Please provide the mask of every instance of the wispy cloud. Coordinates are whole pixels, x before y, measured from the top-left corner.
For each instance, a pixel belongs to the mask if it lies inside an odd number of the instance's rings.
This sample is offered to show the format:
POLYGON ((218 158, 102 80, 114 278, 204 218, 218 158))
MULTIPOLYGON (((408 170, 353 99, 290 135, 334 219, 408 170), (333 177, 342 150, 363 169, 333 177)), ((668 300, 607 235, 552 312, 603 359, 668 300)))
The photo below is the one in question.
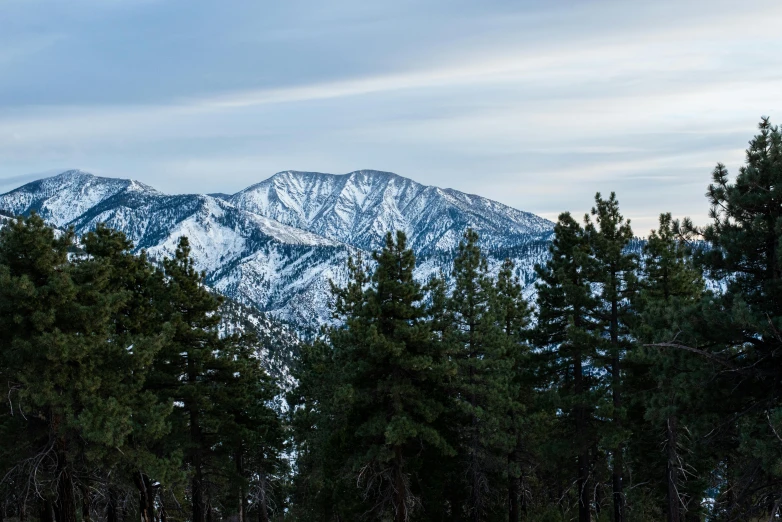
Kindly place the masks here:
POLYGON ((135 177, 166 191, 231 191, 287 168, 345 172, 359 167, 392 170, 425 182, 475 192, 551 217, 561 210, 587 211, 595 191, 619 190, 620 201, 642 230, 651 226, 658 211, 703 215, 703 194, 712 164, 722 160, 734 169, 760 115, 782 116, 782 60, 776 35, 782 18, 780 2, 712 2, 708 11, 697 1, 620 3, 616 2, 569 2, 556 9, 546 2, 509 3, 497 1, 455 7, 449 2, 362 3, 346 0, 327 6, 279 4, 264 10, 252 3, 195 1, 186 13, 164 2, 115 2, 95 10, 84 0, 65 14, 68 24, 32 24, 41 17, 33 3, 13 2, 20 20, 12 39, 19 44, 0 49, 0 184, 11 185, 54 165, 94 166, 104 174, 135 177))

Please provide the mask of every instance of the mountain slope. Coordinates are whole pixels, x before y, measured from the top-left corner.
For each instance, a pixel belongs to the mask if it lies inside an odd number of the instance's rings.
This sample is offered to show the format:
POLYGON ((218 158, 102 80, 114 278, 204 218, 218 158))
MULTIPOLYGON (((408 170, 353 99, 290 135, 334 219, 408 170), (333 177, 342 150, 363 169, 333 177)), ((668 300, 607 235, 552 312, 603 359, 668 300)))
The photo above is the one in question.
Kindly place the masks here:
POLYGON ((239 208, 367 250, 381 248, 385 233, 390 230, 402 230, 407 234, 410 246, 421 256, 439 252, 453 252, 468 226, 478 231, 486 249, 510 248, 538 238, 546 238, 554 228, 552 223, 533 214, 520 211, 491 200, 449 189, 427 186, 391 173, 368 170, 362 170, 343 175, 290 171, 279 173, 230 197, 229 201, 239 208))
POLYGON ((305 326, 315 326, 328 318, 327 291, 330 279, 343 280, 350 247, 317 235, 282 224, 271 219, 238 209, 226 201, 205 195, 165 195, 137 182, 94 177, 82 172, 69 171, 58 176, 30 184, 0 196, 0 207, 14 214, 27 214, 45 209, 44 217, 55 226, 73 226, 77 234, 83 234, 102 222, 125 233, 138 249, 145 249, 153 260, 173 255, 180 235, 188 237, 197 268, 205 272, 207 284, 243 304, 305 326))
POLYGON ((127 234, 138 250, 145 249, 153 260, 172 255, 180 236, 188 236, 197 268, 205 272, 207 285, 238 302, 294 323, 300 331, 309 331, 330 320, 330 280, 341 286, 346 280, 346 259, 353 253, 380 249, 386 231, 404 230, 418 258, 417 278, 422 281, 435 274, 449 275, 456 248, 468 226, 477 230, 490 265, 496 269, 506 256, 516 261, 518 275, 529 287, 534 279, 534 263, 543 262, 554 224, 541 218, 475 195, 423 185, 389 172, 363 171, 340 175, 285 171, 229 197, 219 192, 212 195, 166 195, 136 181, 97 177, 81 171, 68 171, 56 176, 30 183, 0 196, 0 210, 15 215, 36 211, 57 227, 72 226, 81 235, 102 222, 127 234))
POLYGON ((69 170, 56 176, 35 181, 0 196, 0 208, 14 215, 28 214, 32 211, 36 212, 45 220, 60 226, 68 223, 107 198, 129 189, 156 192, 152 188, 132 180, 98 177, 79 170, 69 170))

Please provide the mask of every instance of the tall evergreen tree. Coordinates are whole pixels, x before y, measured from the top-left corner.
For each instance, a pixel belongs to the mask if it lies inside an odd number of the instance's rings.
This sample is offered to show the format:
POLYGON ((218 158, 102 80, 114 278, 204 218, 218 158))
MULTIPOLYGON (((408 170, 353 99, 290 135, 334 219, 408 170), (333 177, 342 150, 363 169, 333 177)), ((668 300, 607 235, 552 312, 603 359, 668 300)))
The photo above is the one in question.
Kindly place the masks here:
POLYGON ((715 300, 705 300, 702 315, 704 345, 701 350, 729 371, 720 374, 726 388, 732 389, 733 411, 738 412, 735 422, 722 424, 719 429, 728 435, 732 430, 737 454, 723 462, 726 470, 718 509, 728 518, 744 518, 778 512, 782 501, 776 485, 780 479, 779 464, 782 460, 782 447, 776 434, 782 426, 782 405, 780 393, 780 355, 782 351, 782 214, 782 132, 766 118, 759 123, 760 131, 748 145, 745 164, 731 184, 725 166, 719 163, 713 173, 713 183, 709 186, 708 197, 711 203, 711 224, 703 230, 703 238, 712 245, 700 258, 708 274, 724 284, 724 290, 715 300))
MULTIPOLYGON (((661 484, 665 506, 667 522, 681 522, 685 520, 700 520, 700 503, 705 494, 707 468, 701 465, 702 445, 688 443, 697 432, 694 420, 703 414, 704 396, 712 370, 701 357, 681 350, 642 346, 633 358, 629 388, 636 394, 635 401, 644 416, 636 420, 633 445, 637 448, 648 438, 649 449, 638 452, 636 463, 638 467, 637 475, 654 485, 661 484), (665 453, 659 452, 661 437, 665 453), (659 429, 648 429, 648 422, 659 429), (655 465, 662 460, 665 466, 655 465)), ((642 343, 657 343, 676 337, 683 343, 689 329, 684 322, 694 314, 704 291, 704 282, 700 272, 694 265, 689 240, 679 223, 669 213, 660 215, 658 229, 651 232, 643 248, 643 270, 639 293, 633 303, 639 316, 633 332, 642 343)))
POLYGON ((595 222, 586 217, 586 231, 594 259, 594 271, 593 282, 599 285, 602 309, 600 319, 607 337, 608 366, 611 377, 610 387, 612 396, 612 430, 611 437, 613 522, 625 521, 624 468, 624 440, 627 436, 623 427, 624 406, 622 399, 622 361, 624 354, 633 344, 629 334, 633 313, 629 304, 635 290, 637 257, 626 249, 633 237, 629 220, 625 220, 619 211, 618 201, 613 191, 606 201, 598 192, 595 197, 595 206, 591 212, 595 222))
POLYGON ((522 461, 524 455, 529 453, 525 443, 529 409, 532 404, 533 386, 533 376, 530 370, 529 349, 527 345, 531 320, 531 311, 522 293, 522 287, 518 277, 514 275, 515 266, 512 260, 506 259, 503 263, 497 276, 494 298, 494 314, 502 332, 502 340, 505 346, 505 353, 510 362, 510 376, 507 389, 505 428, 510 437, 510 450, 507 454, 507 506, 509 522, 518 522, 524 509, 526 495, 522 489, 524 473, 522 461))
POLYGON ((341 446, 345 460, 352 465, 354 485, 357 480, 363 489, 367 509, 377 519, 389 514, 398 522, 407 521, 419 503, 421 470, 415 466, 422 451, 453 453, 444 438, 433 426, 444 408, 438 390, 447 365, 432 337, 427 321, 421 286, 413 279, 414 255, 406 246, 406 236, 398 231, 395 237, 389 233, 384 248, 373 255, 376 266, 366 286, 362 270, 353 273, 358 278, 336 294, 335 311, 346 314, 344 326, 330 329, 329 336, 334 364, 329 367, 339 373, 338 384, 330 391, 335 395, 321 399, 321 407, 334 408, 351 443, 349 447, 341 446))
POLYGON ((134 487, 140 474, 154 474, 160 481, 172 482, 177 479, 180 462, 176 457, 157 455, 149 449, 170 431, 169 419, 171 403, 160 401, 155 394, 143 388, 155 357, 169 339, 170 331, 161 312, 161 297, 164 287, 162 271, 152 266, 144 252, 137 255, 132 252, 133 246, 124 234, 98 223, 95 230, 86 234, 81 240, 86 256, 78 258, 80 264, 89 266, 98 265, 105 271, 106 285, 102 292, 110 292, 119 297, 115 303, 113 322, 116 339, 113 344, 116 351, 111 358, 116 365, 108 370, 120 391, 131 412, 132 428, 128 441, 121 452, 113 451, 104 456, 102 470, 106 477, 105 493, 108 513, 117 511, 113 505, 119 492, 134 487), (127 353, 118 353, 124 346, 127 353))
MULTIPOLYGON (((217 327, 220 321, 218 310, 220 299, 203 286, 203 274, 196 269, 187 238, 181 237, 174 257, 163 261, 166 280, 164 312, 172 328, 171 337, 158 355, 149 382, 149 389, 156 390, 162 399, 173 404, 171 436, 165 441, 164 452, 183 451, 184 461, 190 471, 189 500, 192 522, 206 522, 209 510, 209 473, 219 467, 214 449, 218 438, 213 426, 222 406, 217 399, 219 390, 225 383, 220 379, 231 362, 224 354, 225 341, 220 339, 217 327)), ((138 477, 143 519, 154 521, 157 490, 152 479, 144 474, 138 477)))
POLYGON ((239 522, 250 521, 250 512, 254 511, 259 522, 269 522, 275 511, 281 513, 284 507, 279 489, 283 481, 282 477, 288 470, 282 454, 285 448, 284 426, 274 404, 278 390, 276 384, 264 371, 256 354, 255 339, 247 335, 236 335, 223 339, 219 356, 225 362, 213 379, 222 385, 215 390, 214 401, 217 407, 215 412, 218 441, 218 453, 224 466, 221 474, 229 478, 221 484, 224 517, 236 516, 239 522))
MULTIPOLYGON (((163 341, 162 333, 129 329, 127 311, 133 296, 117 280, 126 280, 104 255, 69 260, 68 253, 73 246, 73 234, 69 231, 58 237, 37 215, 27 218, 20 218, 0 232, 0 370, 9 386, 11 409, 7 417, 16 440, 4 446, 17 454, 7 454, 4 460, 13 467, 7 477, 14 476, 15 487, 41 497, 46 516, 53 511, 57 521, 76 521, 80 490, 85 512, 89 517, 89 491, 103 475, 120 461, 126 461, 123 449, 131 450, 130 439, 142 428, 137 422, 146 416, 152 431, 159 425, 165 410, 138 406, 147 366, 163 341)), ((116 238, 118 257, 127 247, 122 238, 116 238)), ((149 273, 151 269, 142 262, 139 271, 149 273)), ((93 248, 97 241, 92 238, 86 243, 93 248)))
MULTIPOLYGON (((297 454, 295 484, 293 495, 293 516, 298 520, 316 520, 320 521, 345 520, 359 517, 365 510, 361 496, 356 486, 352 464, 346 457, 355 447, 355 426, 349 425, 346 418, 349 408, 342 393, 343 366, 338 357, 339 352, 325 335, 311 344, 302 346, 298 363, 292 370, 298 385, 288 395, 288 401, 291 406, 295 450, 297 454)), ((348 281, 345 287, 340 288, 332 283, 334 319, 342 322, 361 313, 365 305, 365 293, 369 287, 371 274, 360 254, 356 258, 350 257, 347 264, 348 281)))
POLYGON ((496 316, 494 281, 489 274, 486 260, 480 250, 477 233, 468 228, 459 246, 453 269, 454 288, 448 306, 455 324, 450 333, 454 359, 457 365, 456 403, 460 411, 459 448, 463 457, 466 497, 465 511, 471 521, 484 520, 495 502, 490 496, 500 486, 500 478, 506 470, 507 454, 514 444, 507 431, 503 429, 504 418, 508 411, 508 392, 512 363, 507 353, 508 345, 504 342, 503 333, 496 316))
POLYGON ((567 213, 562 213, 555 226, 549 261, 536 269, 539 278, 537 303, 538 311, 536 335, 538 345, 544 348, 541 386, 553 391, 561 397, 561 408, 567 413, 561 418, 570 424, 570 439, 563 448, 573 452, 575 463, 576 500, 579 522, 589 522, 591 518, 591 484, 594 449, 597 443, 597 432, 593 417, 598 395, 595 371, 600 343, 601 324, 598 317, 600 303, 592 293, 590 275, 595 272, 587 236, 583 228, 567 213))

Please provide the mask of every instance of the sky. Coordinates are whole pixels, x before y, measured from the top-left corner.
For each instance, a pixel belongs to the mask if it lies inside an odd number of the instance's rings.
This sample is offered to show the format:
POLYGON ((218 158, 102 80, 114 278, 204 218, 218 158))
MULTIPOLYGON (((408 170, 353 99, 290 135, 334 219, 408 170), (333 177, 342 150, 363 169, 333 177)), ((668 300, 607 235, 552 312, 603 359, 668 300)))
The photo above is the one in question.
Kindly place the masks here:
POLYGON ((73 167, 99 175, 137 179, 167 193, 232 193, 286 169, 338 173, 362 169, 388 170, 424 183, 478 194, 553 220, 564 209, 580 215, 590 210, 596 192, 615 192, 637 235, 646 235, 664 210, 705 224, 708 207, 704 194, 717 161, 735 174, 762 115, 782 124, 782 3, 778 0, 533 1, 481 0, 285 0, 0 0, 0 192, 73 167))

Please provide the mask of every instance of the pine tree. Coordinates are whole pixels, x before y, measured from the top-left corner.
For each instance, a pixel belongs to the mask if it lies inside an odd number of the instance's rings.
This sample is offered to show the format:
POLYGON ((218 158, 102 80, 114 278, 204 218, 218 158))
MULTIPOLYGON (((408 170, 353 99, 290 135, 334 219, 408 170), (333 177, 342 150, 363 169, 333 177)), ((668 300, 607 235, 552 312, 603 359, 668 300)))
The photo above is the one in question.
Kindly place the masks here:
MULTIPOLYGON (((66 254, 73 241, 73 234, 69 232, 56 239, 52 230, 35 214, 27 219, 21 218, 0 231, 0 300, 2 326, 1 331, 3 381, 8 382, 12 416, 23 419, 6 418, 15 429, 9 435, 20 439, 18 430, 27 432, 28 449, 21 472, 15 482, 20 490, 34 491, 43 486, 38 480, 51 481, 53 485, 45 484, 46 502, 50 507, 57 499, 55 508, 59 517, 66 521, 75 520, 76 512, 73 469, 68 458, 68 422, 64 422, 64 416, 71 411, 78 398, 68 391, 75 380, 67 367, 61 367, 59 363, 74 359, 79 362, 86 356, 78 351, 69 357, 73 337, 79 330, 65 308, 77 300, 78 290, 71 277, 66 254), (25 463, 37 461, 45 465, 45 469, 26 469, 25 463), (52 368, 51 359, 59 364, 52 368)), ((17 460, 19 450, 10 439, 3 446, 12 453, 5 458, 8 471, 20 464, 17 460)))
MULTIPOLYGON (((163 307, 172 331, 170 339, 159 353, 149 380, 149 389, 157 391, 160 399, 175 405, 171 416, 172 430, 164 445, 164 452, 182 451, 185 463, 190 471, 189 496, 193 522, 206 522, 209 510, 209 471, 216 468, 214 448, 217 440, 214 424, 221 406, 216 399, 219 388, 224 384, 217 376, 224 375, 225 367, 230 362, 220 355, 224 346, 217 329, 221 317, 217 312, 221 300, 203 286, 204 275, 195 268, 187 238, 181 237, 174 257, 163 261, 166 283, 163 307)), ((156 499, 159 491, 151 477, 143 474, 138 477, 137 484, 141 496, 143 522, 154 522, 156 499)))
POLYGON ((597 316, 600 304, 592 292, 590 276, 595 273, 588 240, 583 228, 567 213, 562 213, 555 226, 554 237, 549 250, 550 258, 546 265, 535 268, 540 281, 536 284, 537 292, 538 322, 535 334, 538 346, 543 348, 540 386, 552 390, 561 397, 561 407, 566 414, 561 418, 570 424, 570 439, 563 448, 573 452, 576 463, 575 477, 579 522, 588 522, 591 518, 590 480, 594 460, 591 455, 598 441, 593 416, 599 394, 594 373, 601 340, 600 336, 601 324, 597 316))
POLYGON ((388 513, 399 522, 408 520, 416 506, 420 504, 417 461, 422 451, 450 454, 452 450, 433 425, 444 409, 438 391, 446 366, 444 359, 433 340, 427 321, 421 286, 413 279, 414 255, 406 246, 405 234, 397 232, 396 237, 388 233, 383 250, 372 255, 376 265, 368 283, 362 270, 354 271, 355 279, 343 290, 337 292, 335 310, 337 314, 345 313, 343 327, 331 328, 328 336, 334 362, 327 367, 333 372, 339 372, 338 378, 326 377, 335 386, 328 391, 334 395, 321 398, 320 405, 339 418, 342 428, 337 433, 349 438, 351 444, 331 446, 341 450, 353 473, 352 483, 361 485, 367 508, 379 518, 388 513))
POLYGON ((522 484, 523 477, 522 462, 523 455, 529 452, 526 446, 526 429, 529 421, 526 416, 532 404, 533 386, 533 376, 530 370, 529 348, 526 344, 528 338, 531 319, 531 311, 522 293, 522 287, 518 277, 514 275, 515 264, 507 258, 503 263, 497 276, 494 300, 495 317, 502 331, 506 354, 511 364, 510 378, 508 384, 507 409, 505 428, 510 437, 511 448, 507 455, 507 471, 508 491, 507 506, 509 522, 518 522, 525 505, 522 484))
MULTIPOLYGON (((682 350, 641 346, 638 354, 632 357, 629 388, 636 394, 635 401, 643 417, 636 420, 635 439, 632 443, 638 450, 637 460, 639 481, 664 485, 665 512, 668 522, 681 522, 686 518, 700 520, 700 500, 705 494, 707 468, 698 463, 703 445, 688 444, 688 440, 695 434, 695 421, 705 410, 703 396, 712 373, 702 358, 682 350), (660 431, 664 442, 663 466, 656 465, 660 460, 660 431), (639 446, 645 442, 649 448, 646 452, 639 446), (701 392, 694 395, 692 389, 701 392)), ((668 213, 660 215, 659 228, 650 234, 643 248, 643 276, 640 282, 640 291, 633 303, 640 317, 633 331, 642 343, 658 343, 677 337, 682 343, 689 329, 685 323, 694 314, 704 291, 704 282, 700 272, 694 265, 688 237, 679 223, 668 213)))
MULTIPOLYGON (((460 378, 456 361, 458 349, 454 343, 454 330, 456 326, 450 300, 446 276, 441 272, 430 278, 425 287, 428 302, 427 321, 433 335, 433 341, 442 355, 448 362, 441 388, 442 396, 439 400, 446 405, 442 414, 438 416, 433 426, 454 450, 460 449, 461 423, 465 417, 456 400, 456 392, 460 378)), ((427 452, 421 456, 421 469, 425 470, 421 482, 422 520, 437 521, 457 521, 463 519, 465 499, 464 461, 462 453, 446 456, 438 452, 427 452)))
POLYGON ((586 231, 594 259, 594 270, 593 283, 599 284, 602 309, 600 319, 606 334, 610 373, 611 377, 612 413, 612 476, 613 522, 621 522, 625 520, 624 470, 624 446, 623 439, 627 436, 623 427, 624 407, 622 397, 622 360, 625 353, 633 344, 629 334, 633 313, 629 305, 635 291, 637 260, 633 253, 626 252, 633 235, 629 220, 625 220, 619 211, 618 202, 614 192, 605 201, 598 192, 595 197, 595 206, 591 212, 595 222, 586 217, 586 231))
POLYGON ((105 271, 106 285, 102 292, 110 291, 120 298, 116 301, 112 319, 115 337, 114 350, 109 359, 115 366, 108 368, 109 376, 119 388, 118 393, 127 404, 131 412, 132 430, 121 452, 115 450, 103 456, 102 470, 106 477, 105 491, 109 504, 116 501, 117 492, 134 488, 138 476, 153 473, 160 481, 169 482, 177 481, 179 461, 175 456, 159 456, 149 449, 169 432, 170 403, 161 400, 152 392, 144 389, 149 371, 156 356, 168 340, 170 332, 161 313, 161 295, 164 285, 162 272, 151 265, 144 252, 137 255, 133 253, 133 244, 121 233, 98 223, 95 230, 86 234, 81 240, 86 255, 78 261, 86 266, 97 265, 105 271))
POLYGON ((508 388, 513 363, 506 352, 508 345, 504 342, 502 330, 495 316, 496 309, 493 305, 495 296, 494 282, 488 273, 487 263, 478 246, 478 234, 468 228, 459 246, 453 269, 454 288, 448 304, 455 325, 450 332, 450 341, 458 371, 455 400, 460 412, 459 448, 465 461, 463 475, 466 481, 466 512, 472 521, 484 520, 493 504, 491 493, 498 490, 499 479, 505 471, 507 454, 514 444, 506 431, 502 429, 508 406, 508 388))
MULTIPOLYGON (((221 385, 214 393, 215 413, 221 460, 225 467, 222 474, 230 478, 221 484, 223 503, 227 508, 223 516, 236 515, 240 522, 249 520, 250 504, 254 507, 259 522, 267 522, 271 519, 275 486, 280 485, 282 475, 288 471, 282 455, 285 444, 284 426, 274 404, 279 390, 276 384, 261 367, 261 361, 256 352, 255 339, 248 335, 235 335, 223 339, 219 357, 223 362, 222 369, 212 378, 221 385)), ((281 512, 283 507, 280 502, 277 509, 281 512)))
POLYGON ((782 499, 774 485, 780 478, 779 464, 782 460, 782 447, 776 434, 782 424, 782 406, 780 394, 780 355, 782 351, 782 214, 782 132, 764 117, 759 125, 760 131, 748 145, 745 164, 731 184, 725 166, 719 163, 713 173, 713 183, 709 186, 708 195, 711 205, 711 224, 702 231, 710 247, 699 257, 709 276, 723 283, 725 290, 715 299, 704 300, 701 334, 704 341, 702 346, 690 347, 721 365, 725 371, 719 374, 725 388, 733 390, 730 399, 737 421, 720 425, 719 430, 734 441, 735 454, 725 461, 723 496, 719 506, 732 516, 774 515, 782 504, 782 499))
MULTIPOLYGON (((346 415, 349 410, 342 394, 343 367, 337 358, 338 353, 326 335, 300 348, 300 357, 291 372, 298 384, 288 395, 288 401, 291 406, 294 431, 294 446, 297 456, 293 498, 293 516, 298 520, 311 520, 328 521, 338 519, 347 520, 359 517, 365 510, 363 499, 357 489, 352 464, 347 457, 356 446, 354 426, 348 425, 346 415)), ((365 303, 365 293, 370 283, 371 274, 360 254, 347 260, 348 281, 344 289, 332 284, 334 320, 344 321, 361 313, 365 303)))
MULTIPOLYGON (((152 407, 136 411, 148 364, 161 345, 161 332, 135 331, 126 327, 130 319, 126 313, 133 296, 117 280, 124 280, 108 257, 99 255, 69 259, 68 254, 73 248, 73 234, 69 231, 57 237, 37 215, 20 219, 0 232, 0 329, 0 370, 8 383, 12 408, 4 423, 18 440, 5 445, 17 453, 5 456, 17 490, 26 492, 25 498, 31 499, 33 490, 42 500, 41 510, 61 521, 76 521, 80 492, 85 516, 89 516, 89 491, 113 468, 132 459, 131 440, 141 427, 136 422, 144 417, 157 423, 165 412, 152 407)), ((117 257, 127 248, 123 238, 115 237, 117 257)), ((88 247, 96 244, 96 240, 88 239, 88 247)))

